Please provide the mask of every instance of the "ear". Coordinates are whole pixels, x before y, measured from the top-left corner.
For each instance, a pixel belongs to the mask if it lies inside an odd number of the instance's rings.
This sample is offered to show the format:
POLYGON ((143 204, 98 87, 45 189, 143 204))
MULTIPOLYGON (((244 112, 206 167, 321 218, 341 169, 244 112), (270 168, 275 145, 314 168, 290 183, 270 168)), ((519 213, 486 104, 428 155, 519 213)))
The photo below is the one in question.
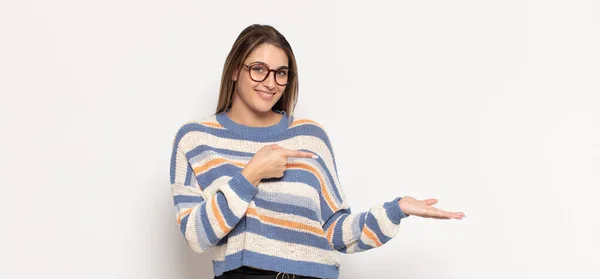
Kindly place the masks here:
POLYGON ((232 76, 232 80, 235 81, 237 81, 238 72, 240 71, 234 71, 232 76))

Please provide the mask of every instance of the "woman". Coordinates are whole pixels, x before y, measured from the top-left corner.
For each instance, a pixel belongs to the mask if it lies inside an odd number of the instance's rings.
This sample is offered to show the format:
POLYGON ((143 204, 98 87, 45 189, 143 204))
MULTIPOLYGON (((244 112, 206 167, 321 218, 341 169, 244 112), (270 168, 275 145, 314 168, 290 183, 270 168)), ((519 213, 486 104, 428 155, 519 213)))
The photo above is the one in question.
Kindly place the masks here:
POLYGON ((310 119, 294 119, 293 112, 298 94, 298 77, 296 61, 291 48, 284 36, 271 26, 254 24, 244 29, 235 42, 225 62, 221 82, 219 102, 216 113, 201 120, 187 123, 179 129, 173 143, 170 177, 178 224, 189 246, 199 254, 212 248, 214 278, 337 278, 339 274, 339 262, 335 251, 350 253, 364 251, 384 244, 396 235, 401 220, 409 215, 445 219, 463 219, 464 213, 443 211, 430 206, 436 203, 436 199, 418 200, 411 197, 397 198, 374 206, 367 212, 352 213, 339 183, 333 150, 324 127, 310 119))

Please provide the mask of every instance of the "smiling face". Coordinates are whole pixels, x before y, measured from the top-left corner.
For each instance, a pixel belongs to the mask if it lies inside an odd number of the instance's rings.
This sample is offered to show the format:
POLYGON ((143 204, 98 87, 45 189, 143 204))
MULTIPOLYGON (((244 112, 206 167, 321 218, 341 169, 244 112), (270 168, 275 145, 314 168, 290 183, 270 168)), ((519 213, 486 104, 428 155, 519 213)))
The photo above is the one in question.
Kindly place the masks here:
MULTIPOLYGON (((259 69, 250 69, 242 65, 239 71, 235 72, 232 78, 236 81, 235 88, 235 97, 232 103, 232 109, 239 110, 244 110, 259 114, 269 113, 281 97, 287 86, 277 84, 275 80, 276 72, 270 72, 266 80, 259 82, 252 80, 250 75, 250 71, 259 69)), ((269 69, 280 69, 283 67, 288 67, 288 58, 283 50, 270 44, 262 44, 254 49, 242 63, 249 66, 260 64, 264 65, 269 69)))

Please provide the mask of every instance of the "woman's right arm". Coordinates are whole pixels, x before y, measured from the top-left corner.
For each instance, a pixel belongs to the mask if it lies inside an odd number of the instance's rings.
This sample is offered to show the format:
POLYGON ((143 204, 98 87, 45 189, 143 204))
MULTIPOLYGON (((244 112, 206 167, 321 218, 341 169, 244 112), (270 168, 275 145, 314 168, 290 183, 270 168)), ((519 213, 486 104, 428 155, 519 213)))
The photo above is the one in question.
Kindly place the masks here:
MULTIPOLYGON (((250 202, 258 191, 249 179, 256 180, 243 175, 241 170, 231 176, 224 176, 214 181, 211 185, 217 191, 210 195, 204 193, 199 185, 195 174, 184 152, 176 142, 173 146, 170 167, 170 180, 176 215, 177 222, 181 231, 191 249, 198 253, 206 251, 213 247, 230 232, 245 214, 250 202)), ((196 167, 197 171, 204 169, 217 162, 212 161, 204 162, 205 165, 196 167)), ((252 176, 252 172, 245 171, 246 175, 252 176)))

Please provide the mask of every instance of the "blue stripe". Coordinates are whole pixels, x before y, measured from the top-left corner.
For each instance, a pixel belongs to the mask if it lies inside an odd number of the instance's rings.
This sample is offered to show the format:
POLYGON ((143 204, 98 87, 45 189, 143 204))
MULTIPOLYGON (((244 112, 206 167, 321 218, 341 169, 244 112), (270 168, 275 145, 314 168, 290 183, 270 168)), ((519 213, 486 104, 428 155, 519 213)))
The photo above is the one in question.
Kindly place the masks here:
POLYGON ((177 150, 176 146, 173 146, 172 153, 171 152, 170 170, 170 183, 173 184, 174 184, 175 180, 176 168, 176 162, 177 150))
POLYGON ((368 250, 374 248, 374 246, 369 245, 362 241, 362 239, 359 239, 358 243, 357 241, 357 246, 363 251, 368 250))
MULTIPOLYGON (((190 215, 189 214, 187 215, 183 218, 181 219, 180 224, 180 229, 183 235, 185 236, 186 229, 187 223, 188 220, 190 215)), ((187 237, 186 240, 187 242, 187 237)))
POLYGON ((374 232, 379 240, 382 244, 387 242, 391 239, 390 238, 383 234, 375 218, 372 214, 368 214, 367 216, 366 225, 370 230, 374 232))
POLYGON ((258 188, 252 184, 239 172, 229 180, 228 185, 238 197, 247 203, 251 201, 258 191, 258 188))
POLYGON ((205 190, 209 186, 216 180, 225 176, 233 177, 233 176, 241 171, 240 167, 230 164, 224 164, 219 166, 212 168, 197 177, 202 190, 205 190))
POLYGON ((195 177, 193 170, 191 166, 188 161, 187 166, 185 180, 184 185, 189 186, 191 185, 191 180, 194 175, 195 177))
MULTIPOLYGON (((343 224, 348 217, 349 215, 345 214, 339 218, 339 220, 333 230, 332 240, 332 244, 333 244, 335 249, 337 250, 340 248, 344 247, 345 245, 343 242, 343 232, 342 228, 343 224)), ((344 214, 343 213, 340 212, 340 214, 344 214)))
POLYGON ((174 205, 176 206, 181 203, 200 203, 204 201, 204 199, 198 196, 180 195, 176 195, 173 197, 174 201, 174 205))
POLYGON ((388 218, 393 224, 398 225, 400 222, 402 218, 406 217, 405 213, 400 209, 399 202, 400 198, 397 198, 392 201, 384 203, 383 207, 384 207, 386 214, 388 218))
POLYGON ((308 210, 312 210, 319 220, 322 222, 320 215, 319 206, 318 202, 313 199, 306 197, 293 194, 284 193, 276 192, 277 193, 270 192, 260 191, 255 195, 255 200, 260 199, 266 201, 277 203, 281 203, 295 206, 304 208, 308 210))
POLYGON ((330 250, 330 246, 326 238, 305 232, 296 231, 281 227, 262 223, 256 219, 248 216, 247 221, 247 227, 248 231, 272 239, 314 247, 327 250, 330 250))
POLYGON ((238 223, 227 235, 227 237, 233 237, 240 234, 244 233, 246 229, 245 224, 245 219, 248 217, 244 216, 243 216, 238 223))
POLYGON ((213 259, 213 269, 216 277, 221 275, 226 271, 232 270, 242 266, 242 255, 245 250, 243 250, 232 254, 226 255, 224 259, 224 261, 214 261, 213 259))
MULTIPOLYGON (((327 203, 324 197, 321 197, 320 202, 321 215, 323 219, 324 220, 328 220, 333 217, 334 212, 332 210, 327 203)), ((337 211, 340 212, 338 211, 343 210, 345 209, 341 209, 337 211)))
POLYGON ((178 203, 176 207, 177 207, 177 212, 181 212, 187 209, 190 209, 195 207, 198 206, 199 203, 195 202, 190 203, 180 202, 182 203, 178 203))
POLYGON ((286 169, 283 177, 279 178, 274 178, 262 179, 261 181, 266 183, 273 182, 296 182, 304 184, 311 187, 317 191, 317 193, 321 193, 321 188, 319 179, 311 172, 307 170, 301 169, 286 169))
POLYGON ((228 149, 216 148, 211 146, 205 145, 199 145, 185 154, 191 159, 203 153, 204 152, 209 151, 214 152, 220 155, 225 155, 239 157, 253 157, 253 153, 238 151, 228 149))
POLYGON ((314 210, 299 206, 281 203, 268 201, 255 197, 253 200, 257 207, 267 209, 272 211, 295 215, 305 217, 315 221, 320 222, 319 218, 314 210))
MULTIPOLYGON (((339 204, 343 203, 342 202, 342 198, 339 192, 339 191, 338 187, 342 187, 340 185, 336 185, 331 172, 328 168, 324 167, 322 169, 322 170, 327 176, 326 180, 325 178, 326 184, 329 180, 331 187, 327 188, 330 189, 333 193, 334 197, 339 204)), ((321 165, 321 166, 327 166, 322 158, 323 157, 318 157, 320 158, 316 159, 321 165)), ((311 152, 309 150, 302 149, 303 151, 307 151, 311 152)), ((333 157, 333 153, 331 153, 332 155, 333 157)), ((335 160, 334 163, 335 165, 335 160)))

